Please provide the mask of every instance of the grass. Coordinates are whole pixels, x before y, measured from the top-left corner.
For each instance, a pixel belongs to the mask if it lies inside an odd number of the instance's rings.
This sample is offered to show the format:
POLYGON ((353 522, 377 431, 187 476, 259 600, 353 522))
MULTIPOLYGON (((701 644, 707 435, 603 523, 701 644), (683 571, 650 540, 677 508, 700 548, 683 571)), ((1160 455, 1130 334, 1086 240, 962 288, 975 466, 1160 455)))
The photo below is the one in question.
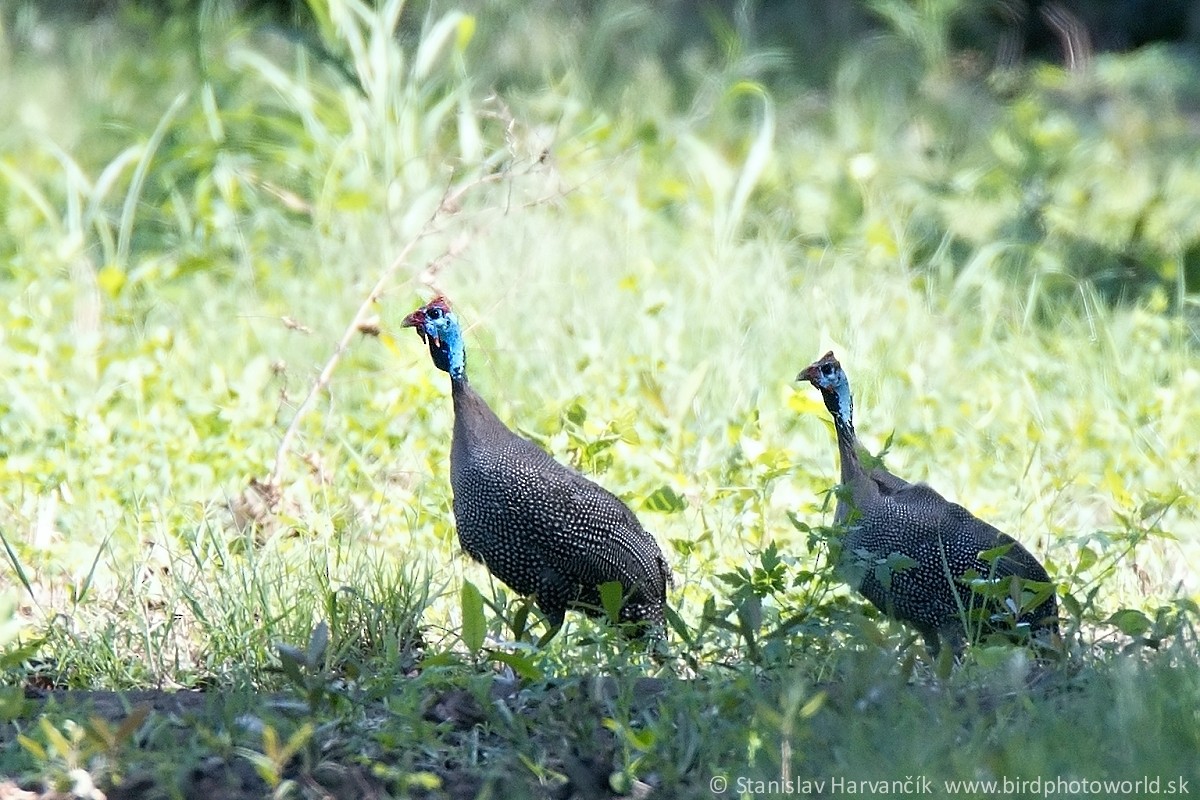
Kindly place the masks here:
POLYGON ((1 774, 41 792, 94 780, 110 797, 281 796, 707 795, 718 775, 740 796, 783 793, 758 781, 906 780, 1024 780, 1193 780, 1200 734, 1194 563, 1200 552, 1194 431, 1200 430, 1200 362, 1195 353, 1195 148, 1185 87, 1151 80, 1195 65, 1155 51, 1100 60, 1085 75, 1030 68, 1010 97, 944 67, 942 50, 896 35, 847 51, 829 87, 788 83, 778 55, 735 47, 666 59, 629 27, 646 9, 613 3, 595 38, 549 9, 527 15, 432 13, 393 38, 401 3, 324 5, 323 42, 354 79, 292 42, 235 17, 211 16, 202 30, 55 27, 17 14, 12 37, 57 36, 59 58, 7 52, 0 81, 21 102, 0 110, 0 303, 0 530, 1 774), (660 663, 578 617, 545 649, 531 647, 543 624, 459 550, 449 514, 449 386, 399 319, 435 291, 447 292, 466 321, 472 381, 504 419, 627 500, 662 544, 677 574, 670 658, 660 663), (924 480, 1027 544, 1056 578, 1067 625, 1062 663, 1036 666, 1023 650, 981 643, 950 673, 830 577, 823 561, 836 469, 832 433, 818 397, 793 383, 798 369, 833 347, 855 385, 859 432, 899 475, 924 480), (273 485, 278 445, 345 330, 390 264, 396 271, 296 429, 273 485), (509 48, 529 39, 538 59, 515 65, 509 48), (635 54, 615 66, 604 48, 616 40, 635 54), (136 37, 150 37, 156 57, 135 56, 136 37))

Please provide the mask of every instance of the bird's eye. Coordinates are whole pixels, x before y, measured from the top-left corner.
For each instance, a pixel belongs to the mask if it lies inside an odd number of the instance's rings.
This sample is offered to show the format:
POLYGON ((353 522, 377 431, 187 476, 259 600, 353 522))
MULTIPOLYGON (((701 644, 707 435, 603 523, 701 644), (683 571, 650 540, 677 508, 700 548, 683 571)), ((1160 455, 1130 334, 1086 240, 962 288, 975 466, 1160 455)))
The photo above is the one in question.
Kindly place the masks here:
POLYGON ((430 319, 435 320, 441 319, 443 315, 442 309, 437 307, 432 307, 426 312, 426 316, 430 319))
POLYGON ((829 364, 824 364, 826 365, 822 365, 821 370, 822 375, 829 377, 833 376, 834 371, 833 366, 829 364))

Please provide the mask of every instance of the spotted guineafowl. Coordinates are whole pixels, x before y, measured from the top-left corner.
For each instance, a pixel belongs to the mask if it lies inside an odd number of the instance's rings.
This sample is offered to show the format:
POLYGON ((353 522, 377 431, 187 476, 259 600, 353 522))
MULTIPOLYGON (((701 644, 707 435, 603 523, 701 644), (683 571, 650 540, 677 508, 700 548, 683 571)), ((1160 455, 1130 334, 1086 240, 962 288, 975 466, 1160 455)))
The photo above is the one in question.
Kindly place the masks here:
POLYGON ((948 640, 957 652, 964 646, 967 629, 984 632, 1012 629, 996 622, 1017 612, 1017 625, 1030 631, 1058 633, 1057 608, 1050 580, 1043 566, 1020 543, 946 499, 926 484, 911 484, 879 467, 868 470, 862 465, 852 419, 853 403, 848 378, 831 351, 799 373, 797 380, 810 382, 819 389, 834 422, 842 473, 834 522, 846 526, 839 569, 849 582, 882 612, 913 625, 923 636, 931 652, 937 655, 940 637, 948 640), (998 581, 1004 598, 972 590, 971 571, 979 581, 998 581), (992 559, 981 558, 980 554, 1003 547, 1008 549, 992 559), (1024 587, 1015 578, 1043 584, 1024 587))
POLYGON ((656 542, 621 500, 575 471, 558 463, 537 445, 512 433, 468 382, 462 332, 457 317, 444 297, 439 297, 404 318, 404 327, 413 327, 428 346, 435 367, 450 374, 454 419, 450 462, 454 512, 460 544, 470 557, 485 564, 492 574, 517 593, 534 598, 551 625, 547 640, 561 626, 567 608, 576 608, 594 616, 602 613, 598 585, 618 581, 625 589, 621 620, 640 624, 635 630, 661 636, 666 588, 672 577, 668 565, 656 542))

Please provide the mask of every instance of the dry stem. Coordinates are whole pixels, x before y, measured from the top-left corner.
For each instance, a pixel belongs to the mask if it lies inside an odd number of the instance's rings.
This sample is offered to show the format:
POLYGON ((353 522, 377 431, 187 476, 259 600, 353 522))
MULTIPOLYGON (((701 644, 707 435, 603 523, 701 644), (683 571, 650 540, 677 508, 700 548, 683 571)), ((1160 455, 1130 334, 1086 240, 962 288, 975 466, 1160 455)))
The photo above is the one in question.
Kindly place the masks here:
MULTIPOLYGON (((389 265, 385 268, 349 323, 326 363, 293 416, 282 437, 276 452, 273 468, 267 482, 268 486, 279 487, 286 458, 301 421, 321 392, 327 388, 340 359, 369 316, 373 306, 392 280, 397 271, 405 264, 419 242, 440 230, 435 224, 444 217, 453 216, 461 209, 461 201, 467 193, 482 184, 494 182, 506 177, 504 172, 497 172, 474 179, 458 187, 448 186, 438 206, 421 228, 405 245, 389 265)), ((434 262, 442 262, 461 253, 464 245, 460 240, 454 240, 434 262)))

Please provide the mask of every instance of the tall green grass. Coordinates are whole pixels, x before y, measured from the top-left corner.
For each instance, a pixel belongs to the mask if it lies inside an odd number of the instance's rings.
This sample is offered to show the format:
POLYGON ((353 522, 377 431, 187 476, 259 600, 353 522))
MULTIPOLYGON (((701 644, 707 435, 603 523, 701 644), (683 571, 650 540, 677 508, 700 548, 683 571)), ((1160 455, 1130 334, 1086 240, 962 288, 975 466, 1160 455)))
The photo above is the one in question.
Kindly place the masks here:
MULTIPOLYGON (((1052 93, 1104 90, 1058 82, 981 118, 914 169, 905 136, 930 137, 939 116, 964 113, 957 97, 931 98, 918 86, 906 135, 893 111, 875 105, 853 55, 831 111, 802 120, 732 74, 725 94, 702 117, 677 117, 669 106, 583 107, 570 92, 574 63, 555 94, 487 99, 471 81, 471 35, 482 22, 456 12, 428 19, 424 36, 405 48, 389 38, 403 7, 333 3, 319 17, 326 44, 355 67, 355 83, 311 61, 305 50, 234 28, 199 45, 213 57, 204 80, 150 94, 143 136, 109 136, 115 155, 83 165, 53 138, 15 136, 4 165, 9 212, 9 400, 5 414, 9 562, 48 590, 62 579, 91 593, 127 582, 155 539, 174 555, 206 528, 239 538, 223 510, 266 472, 267 457, 338 330, 386 262, 429 219, 450 182, 502 168, 502 180, 474 188, 403 268, 379 308, 385 329, 434 288, 451 294, 469 323, 473 375, 503 416, 570 460, 592 439, 618 433, 603 459, 585 465, 635 503, 664 487, 684 501, 647 522, 674 550, 688 588, 679 599, 686 616, 716 590, 712 577, 772 543, 804 559, 802 536, 787 523, 787 512, 818 525, 835 461, 820 405, 791 383, 797 368, 833 346, 849 366, 868 443, 896 434, 890 464, 905 474, 924 478, 1044 553, 1070 594, 1099 585, 1104 609, 1194 592, 1180 566, 1195 551, 1194 454, 1186 446, 1198 386, 1181 297, 1154 291, 1133 305, 1114 305, 1086 278, 1062 295, 1022 265, 1029 241, 994 239, 972 250, 948 228, 930 243, 929 213, 954 223, 964 201, 1006 215, 1006 196, 942 189, 935 175, 1004 175, 1009 119, 1036 112, 1052 93), (423 262, 451 243, 455 256, 422 272, 423 262)), ((285 487, 290 528, 333 541, 349 529, 373 542, 406 541, 441 560, 451 582, 478 569, 455 558, 444 471, 450 418, 444 387, 415 342, 392 335, 358 341, 337 371, 323 406, 302 420, 285 487)), ((86 51, 57 66, 65 77, 104 66, 98 77, 117 85, 130 65, 86 51)), ((1075 153, 1101 153, 1113 142, 1084 109, 1074 111, 1075 153)), ((1149 137, 1136 159, 1176 162, 1149 137)), ((45 82, 44 72, 14 70, 7 80, 45 82)), ((1037 264, 1068 256, 1043 242, 1037 264)), ((1058 109, 1034 125, 1060 125, 1058 109)))

